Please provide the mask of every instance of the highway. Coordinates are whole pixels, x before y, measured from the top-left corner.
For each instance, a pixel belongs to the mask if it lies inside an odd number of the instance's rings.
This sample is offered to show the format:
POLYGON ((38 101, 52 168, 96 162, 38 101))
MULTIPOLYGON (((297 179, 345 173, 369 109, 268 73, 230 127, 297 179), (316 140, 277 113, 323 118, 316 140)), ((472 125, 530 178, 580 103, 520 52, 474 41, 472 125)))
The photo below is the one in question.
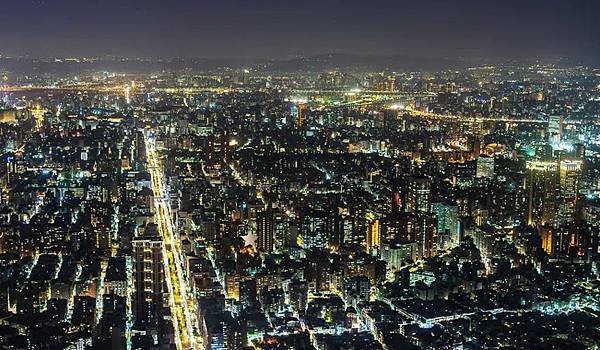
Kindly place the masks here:
POLYGON ((169 294, 169 300, 175 334, 175 341, 177 349, 202 349, 202 342, 199 336, 196 303, 183 267, 183 256, 177 231, 173 223, 169 201, 169 195, 158 155, 155 148, 153 136, 149 132, 145 132, 145 142, 147 155, 148 169, 151 175, 152 187, 154 195, 155 222, 158 226, 158 230, 163 239, 163 254, 165 279, 169 294))
MULTIPOLYGON (((414 117, 419 117, 430 120, 451 121, 456 121, 463 122, 467 121, 480 122, 495 122, 518 123, 541 124, 548 124, 548 120, 544 119, 508 117, 482 117, 466 116, 443 114, 420 111, 408 108, 404 108, 399 110, 408 113, 414 117)), ((584 124, 585 122, 574 120, 563 121, 563 125, 575 125, 584 124)))

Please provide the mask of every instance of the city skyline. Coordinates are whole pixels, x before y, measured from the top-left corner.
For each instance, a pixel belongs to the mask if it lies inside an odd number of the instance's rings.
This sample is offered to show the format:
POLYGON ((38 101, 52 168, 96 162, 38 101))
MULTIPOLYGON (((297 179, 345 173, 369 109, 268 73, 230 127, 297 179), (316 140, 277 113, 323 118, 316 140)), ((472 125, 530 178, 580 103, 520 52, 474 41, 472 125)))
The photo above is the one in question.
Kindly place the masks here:
POLYGON ((320 0, 292 1, 24 0, 0 4, 0 350, 532 350, 598 349, 600 345, 600 43, 600 1, 452 1, 320 0))

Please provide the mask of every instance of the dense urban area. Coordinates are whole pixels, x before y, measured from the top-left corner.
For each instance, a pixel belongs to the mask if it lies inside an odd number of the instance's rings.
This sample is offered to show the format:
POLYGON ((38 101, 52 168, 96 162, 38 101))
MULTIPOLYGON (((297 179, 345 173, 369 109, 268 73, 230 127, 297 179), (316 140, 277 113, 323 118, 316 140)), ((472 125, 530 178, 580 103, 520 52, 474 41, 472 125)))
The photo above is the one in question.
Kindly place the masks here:
MULTIPOLYGON (((434 71, 364 71, 341 69, 282 72, 265 65, 204 70, 183 69, 130 73, 94 70, 75 73, 14 72, 0 69, 0 349, 319 349, 597 349, 600 345, 600 69, 552 64, 509 64, 434 71)), ((87 58, 54 58, 53 65, 86 62, 87 58)))

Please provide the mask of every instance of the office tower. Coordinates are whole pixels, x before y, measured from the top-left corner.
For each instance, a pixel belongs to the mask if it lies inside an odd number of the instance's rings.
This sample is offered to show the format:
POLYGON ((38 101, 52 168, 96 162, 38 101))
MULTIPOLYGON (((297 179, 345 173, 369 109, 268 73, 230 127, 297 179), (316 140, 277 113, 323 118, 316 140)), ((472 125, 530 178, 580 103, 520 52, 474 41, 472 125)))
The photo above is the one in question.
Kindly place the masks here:
POLYGON ((288 304, 292 305, 292 308, 297 315, 303 316, 305 312, 307 304, 308 298, 308 286, 306 282, 302 281, 295 280, 289 283, 288 290, 288 299, 287 297, 288 304))
POLYGON ((406 213, 396 218, 391 219, 387 218, 384 224, 385 234, 386 239, 390 241, 397 241, 405 243, 410 243, 412 242, 416 244, 416 248, 414 252, 414 257, 418 260, 436 255, 437 248, 436 243, 437 223, 435 215, 431 213, 420 212, 416 213, 406 213))
POLYGON ((460 243, 459 231, 458 207, 455 205, 451 205, 444 203, 432 203, 432 210, 435 215, 436 219, 437 225, 436 229, 438 233, 448 233, 454 245, 460 243))
POLYGON ((409 213, 401 213, 396 215, 390 215, 381 220, 381 227, 383 238, 388 241, 397 240, 404 242, 415 242, 415 214, 409 213))
POLYGON ((600 205, 597 201, 587 200, 583 207, 582 214, 584 221, 588 224, 592 226, 600 226, 600 205))
POLYGON ((110 257, 108 261, 104 283, 105 294, 113 294, 122 297, 126 297, 128 292, 127 285, 127 274, 126 270, 127 258, 119 256, 120 257, 110 257))
POLYGON ((324 249, 327 247, 326 230, 326 216, 323 211, 311 210, 303 213, 300 223, 300 230, 303 240, 305 249, 324 249))
POLYGON ((228 163, 230 156, 229 135, 229 131, 225 128, 216 131, 214 134, 209 135, 206 140, 207 144, 206 145, 208 161, 208 165, 225 165, 228 163))
POLYGON ((112 246, 112 236, 111 238, 112 233, 108 227, 103 226, 94 229, 96 238, 96 248, 103 253, 107 255, 110 251, 112 246))
POLYGON ((575 149, 574 151, 575 157, 578 159, 582 159, 582 161, 585 157, 586 147, 584 144, 578 143, 573 145, 575 149))
POLYGON ((407 200, 407 211, 412 213, 421 212, 431 212, 431 179, 427 177, 412 177, 409 181, 408 195, 407 200))
POLYGON ((141 236, 132 241, 133 259, 134 295, 133 302, 134 314, 137 324, 144 326, 156 321, 157 313, 162 306, 162 298, 164 277, 163 272, 163 242, 161 238, 156 236, 151 236, 145 237, 141 236))
POLYGON ((558 222, 559 224, 571 222, 575 219, 579 191, 578 189, 582 166, 582 161, 578 160, 564 160, 560 162, 559 169, 559 190, 560 194, 559 198, 558 217, 558 222))
POLYGON ((256 221, 257 225, 257 230, 256 234, 257 238, 257 249, 261 251, 268 252, 272 252, 274 248, 274 217, 272 209, 267 209, 267 210, 257 213, 256 221))
POLYGON ((428 213, 420 212, 415 214, 413 219, 414 231, 414 235, 417 246, 417 259, 420 259, 432 257, 436 255, 436 224, 435 215, 428 213))
POLYGON ((475 138, 469 143, 471 144, 472 156, 474 159, 480 157, 481 153, 481 139, 477 138, 475 138))
POLYGON ((290 225, 290 220, 287 214, 280 210, 276 210, 273 217, 274 219, 274 237, 276 237, 275 244, 278 250, 281 250, 295 243, 295 238, 293 242, 292 241, 290 225))
POLYGON ((239 300, 245 309, 246 308, 250 307, 257 302, 257 287, 256 280, 252 279, 248 279, 239 283, 239 300))
POLYGON ((366 204, 361 201, 353 201, 349 206, 350 217, 352 221, 352 226, 351 231, 349 235, 344 235, 344 244, 360 246, 366 249, 367 218, 367 211, 366 204))
POLYGON ((553 256, 554 254, 555 247, 554 236, 553 228, 549 227, 542 227, 538 229, 540 237, 541 245, 542 249, 550 256, 553 256))
POLYGON ((483 156, 482 154, 477 160, 476 177, 491 178, 493 178, 494 174, 494 172, 495 162, 493 157, 483 156))
POLYGON ((0 312, 7 312, 10 310, 11 302, 11 289, 7 286, 2 286, 0 289, 0 312))
MULTIPOLYGON (((486 132, 484 126, 484 124, 482 120, 473 119, 468 121, 468 132, 474 137, 481 139, 486 132)), ((475 153, 477 152, 472 152, 475 153)))
POLYGON ((381 248, 381 232, 380 223, 379 219, 371 219, 368 227, 366 240, 367 242, 367 252, 373 255, 378 254, 381 248))
POLYGON ((398 110, 394 109, 387 109, 383 111, 382 121, 383 126, 382 124, 383 129, 387 132, 397 132, 399 129, 398 114, 398 110))
POLYGON ((330 249, 339 246, 343 238, 343 234, 342 221, 340 215, 331 211, 309 209, 305 208, 301 214, 300 227, 300 231, 303 238, 305 249, 330 249))
POLYGON ((221 152, 221 160, 224 164, 228 164, 230 157, 230 144, 229 146, 230 139, 229 132, 227 128, 224 128, 221 132, 220 136, 221 152))
POLYGON ((305 126, 306 124, 306 103, 302 102, 298 102, 297 104, 292 105, 291 111, 292 117, 297 128, 301 128, 305 126))
MULTIPOLYGON (((572 240, 576 237, 572 229, 575 227, 569 227, 563 226, 551 230, 551 242, 552 246, 551 249, 552 255, 559 255, 566 256, 569 252, 570 248, 576 243, 572 240)), ((542 240, 542 249, 544 243, 543 239, 546 238, 542 235, 548 234, 542 232, 540 233, 542 240)))
POLYGON ((548 126, 547 130, 549 143, 550 142, 554 144, 558 144, 562 141, 563 125, 563 116, 551 115, 548 119, 548 126))
POLYGON ((391 240, 393 241, 388 241, 382 244, 382 258, 386 263, 387 270, 392 274, 400 270, 401 267, 407 264, 407 261, 414 261, 416 258, 416 242, 405 242, 398 240, 391 240))
POLYGON ((342 217, 336 209, 330 208, 328 218, 326 226, 327 230, 326 232, 328 243, 328 247, 331 249, 335 249, 339 248, 344 241, 344 224, 345 222, 342 217))
POLYGON ((96 319, 96 315, 95 311, 96 307, 96 298, 91 296, 84 295, 74 296, 73 304, 72 323, 78 325, 86 325, 90 326, 95 323, 96 319))
POLYGON ((349 277, 344 281, 344 297, 348 304, 354 306, 360 302, 364 302, 369 301, 370 297, 370 281, 368 277, 360 275, 361 276, 357 276, 349 277))
POLYGON ((247 320, 240 320, 239 317, 234 317, 230 312, 226 311, 224 314, 224 328, 226 332, 226 349, 242 349, 247 342, 247 320))
POLYGON ((391 209, 391 213, 393 214, 397 214, 404 211, 403 208, 404 202, 400 193, 395 191, 392 194, 391 209))
POLYGON ((487 209, 479 208, 474 208, 471 213, 471 217, 473 218, 474 222, 477 227, 481 227, 485 225, 487 222, 489 214, 489 212, 487 209))
POLYGON ((556 220, 557 198, 558 174, 558 163, 550 161, 529 161, 526 165, 526 176, 525 183, 527 203, 527 224, 535 226, 554 225, 556 220))

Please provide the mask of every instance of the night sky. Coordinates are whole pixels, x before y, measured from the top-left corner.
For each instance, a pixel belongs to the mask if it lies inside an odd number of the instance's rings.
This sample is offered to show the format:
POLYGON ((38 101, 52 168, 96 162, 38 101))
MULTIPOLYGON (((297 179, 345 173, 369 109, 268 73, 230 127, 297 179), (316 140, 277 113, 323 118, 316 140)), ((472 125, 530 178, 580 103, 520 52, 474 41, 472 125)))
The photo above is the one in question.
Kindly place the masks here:
POLYGON ((284 58, 329 53, 351 53, 369 55, 403 55, 419 57, 480 58, 552 58, 567 57, 588 60, 600 59, 600 0, 511 0, 507 1, 479 0, 394 0, 314 0, 298 1, 276 0, 216 0, 2 0, 0 4, 0 54, 42 57, 69 55, 112 55, 136 57, 271 58, 284 58))

